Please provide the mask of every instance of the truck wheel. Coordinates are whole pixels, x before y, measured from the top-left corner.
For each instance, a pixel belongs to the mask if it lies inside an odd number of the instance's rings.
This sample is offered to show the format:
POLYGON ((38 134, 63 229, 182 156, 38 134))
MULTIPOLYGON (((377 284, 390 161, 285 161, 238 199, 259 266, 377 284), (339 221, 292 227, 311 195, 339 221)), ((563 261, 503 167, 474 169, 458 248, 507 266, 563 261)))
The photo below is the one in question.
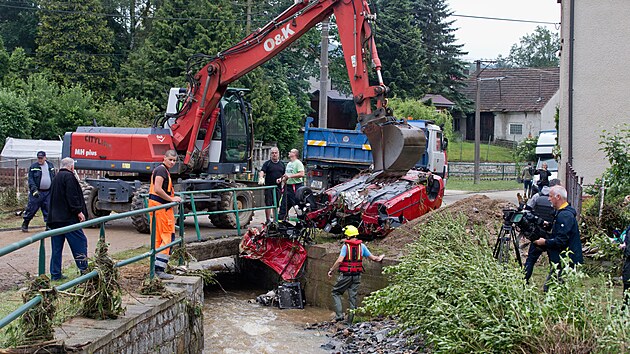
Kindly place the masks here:
MULTIPOLYGON (((237 191, 236 196, 238 209, 248 209, 254 207, 254 202, 253 193, 250 191, 237 191)), ((214 226, 225 228, 237 228, 236 217, 234 213, 228 213, 226 214, 217 214, 220 226, 213 222, 214 226)), ((221 201, 219 207, 220 210, 233 210, 232 192, 226 192, 221 195, 221 201)), ((253 218, 253 211, 239 212, 240 227, 243 228, 249 224, 253 218)), ((232 186, 235 188, 246 188, 244 184, 237 183, 232 186)))
MULTIPOLYGON (((97 208, 96 204, 98 200, 98 189, 91 185, 87 184, 82 184, 83 194, 84 199, 87 209, 87 214, 86 216, 88 220, 94 219, 99 217, 104 216, 110 215, 111 211, 107 210, 101 210, 97 208)), ((92 225, 93 228, 100 227, 97 225, 92 225)))
MULTIPOLYGON (((149 234, 150 232, 150 226, 147 214, 143 213, 131 217, 132 223, 137 231, 140 233, 149 234)), ((134 194, 132 199, 132 203, 131 210, 139 210, 145 208, 144 199, 140 194, 147 194, 149 191, 149 185, 142 185, 134 194)))

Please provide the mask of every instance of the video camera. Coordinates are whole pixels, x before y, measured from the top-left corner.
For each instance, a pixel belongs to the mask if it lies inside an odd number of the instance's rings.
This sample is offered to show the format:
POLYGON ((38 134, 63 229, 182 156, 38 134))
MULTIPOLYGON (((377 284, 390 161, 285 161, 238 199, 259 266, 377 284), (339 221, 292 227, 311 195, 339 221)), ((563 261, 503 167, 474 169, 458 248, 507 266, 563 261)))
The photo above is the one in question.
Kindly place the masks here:
POLYGON ((503 212, 504 225, 510 225, 516 227, 521 233, 524 236, 531 241, 534 241, 540 238, 544 238, 547 234, 544 224, 544 220, 541 218, 528 211, 513 209, 504 209, 503 212))

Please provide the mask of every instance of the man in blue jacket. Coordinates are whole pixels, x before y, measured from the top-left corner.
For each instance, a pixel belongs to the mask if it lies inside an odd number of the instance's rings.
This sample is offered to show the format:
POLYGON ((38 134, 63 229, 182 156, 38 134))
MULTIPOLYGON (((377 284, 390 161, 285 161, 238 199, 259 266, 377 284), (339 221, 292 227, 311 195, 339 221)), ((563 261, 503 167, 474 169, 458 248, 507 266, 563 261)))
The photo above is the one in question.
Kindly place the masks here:
MULTIPOLYGON (((548 280, 557 270, 557 276, 560 281, 560 274, 561 276, 560 257, 562 253, 567 252, 570 259, 570 266, 575 268, 575 265, 583 263, 582 248, 578 223, 576 218, 577 212, 567 201, 567 192, 565 188, 561 186, 555 186, 550 189, 549 198, 556 212, 555 219, 553 225, 551 238, 547 239, 542 238, 538 240, 534 241, 537 246, 546 246, 549 258, 552 264, 548 280)), ((547 283, 544 288, 547 289, 547 283)))
POLYGON ((22 232, 28 232, 28 227, 31 220, 39 209, 41 208, 45 223, 47 223, 49 199, 49 190, 53 179, 55 175, 55 170, 54 165, 46 160, 46 153, 40 150, 37 154, 37 161, 30 166, 28 174, 28 181, 29 191, 27 208, 23 216, 24 220, 21 227, 22 232))

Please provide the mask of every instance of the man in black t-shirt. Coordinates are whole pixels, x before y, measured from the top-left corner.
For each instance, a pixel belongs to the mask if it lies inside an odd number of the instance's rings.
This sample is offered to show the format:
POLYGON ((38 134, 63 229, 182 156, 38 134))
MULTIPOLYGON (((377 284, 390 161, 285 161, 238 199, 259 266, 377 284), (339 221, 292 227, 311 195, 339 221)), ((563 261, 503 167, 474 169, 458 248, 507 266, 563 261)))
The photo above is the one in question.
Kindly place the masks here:
MULTIPOLYGON (((263 165, 259 173, 259 179, 258 181, 259 185, 271 186, 275 186, 276 188, 265 189, 265 206, 274 206, 274 194, 275 196, 275 206, 279 205, 280 199, 279 201, 280 195, 279 191, 281 186, 276 181, 285 174, 285 164, 279 159, 279 151, 277 147, 272 147, 270 152, 271 156, 270 160, 266 161, 263 165)), ((271 222, 272 209, 265 209, 266 219, 267 223, 271 222)))

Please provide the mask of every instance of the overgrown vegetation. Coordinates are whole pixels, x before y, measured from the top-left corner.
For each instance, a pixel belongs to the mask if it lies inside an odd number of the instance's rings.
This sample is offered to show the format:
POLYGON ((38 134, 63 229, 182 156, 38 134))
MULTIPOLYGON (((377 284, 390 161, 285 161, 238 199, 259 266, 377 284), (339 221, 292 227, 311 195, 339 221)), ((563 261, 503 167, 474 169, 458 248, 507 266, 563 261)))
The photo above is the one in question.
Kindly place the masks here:
POLYGON ((447 214, 437 214, 433 220, 411 231, 419 234, 419 240, 410 246, 410 253, 401 263, 384 270, 392 278, 389 286, 374 293, 364 300, 362 311, 374 315, 394 316, 408 330, 424 335, 431 351, 438 353, 544 353, 596 352, 604 353, 629 351, 630 325, 628 310, 621 312, 621 302, 613 297, 611 284, 602 280, 583 286, 586 276, 582 271, 564 267, 562 283, 552 283, 548 293, 541 293, 536 287, 525 284, 521 270, 515 266, 499 264, 492 256, 486 230, 467 230, 465 216, 453 217, 447 214))
POLYGON ((450 113, 446 111, 437 111, 430 101, 426 103, 416 99, 403 99, 391 98, 388 105, 394 110, 395 116, 412 120, 425 120, 432 121, 437 125, 443 127, 444 136, 451 140, 453 139, 453 119, 450 113))
POLYGON ((611 166, 602 173, 602 178, 598 178, 593 186, 584 190, 593 197, 583 201, 581 221, 581 230, 583 237, 596 252, 596 257, 600 259, 618 262, 622 259, 620 250, 616 247, 612 247, 610 240, 615 230, 622 230, 630 224, 630 205, 624 202, 625 196, 630 195, 630 144, 630 127, 627 123, 620 126, 615 127, 613 131, 603 131, 600 141, 601 150, 605 152, 611 166), (603 204, 600 208, 603 191, 603 204), (600 189, 603 183, 604 189, 600 189))
POLYGON ((11 346, 28 345, 50 340, 54 338, 53 321, 55 317, 56 309, 57 292, 51 286, 50 279, 45 275, 41 275, 31 280, 28 285, 28 289, 22 294, 22 299, 25 304, 39 294, 42 296, 41 302, 22 315, 19 320, 11 324, 6 330, 6 336, 5 343, 11 346))
POLYGON ((538 139, 538 136, 533 137, 529 136, 531 137, 527 137, 520 142, 518 144, 514 152, 516 162, 517 161, 531 161, 535 163, 537 160, 536 151, 536 147, 538 139))

